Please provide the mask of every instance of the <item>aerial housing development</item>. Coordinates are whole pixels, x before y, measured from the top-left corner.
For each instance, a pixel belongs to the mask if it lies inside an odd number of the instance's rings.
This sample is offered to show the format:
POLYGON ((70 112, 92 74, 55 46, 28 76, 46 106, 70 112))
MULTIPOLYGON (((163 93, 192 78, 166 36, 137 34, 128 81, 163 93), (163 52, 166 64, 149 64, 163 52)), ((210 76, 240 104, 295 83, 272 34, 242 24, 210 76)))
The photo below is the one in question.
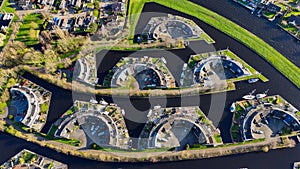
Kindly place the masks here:
POLYGON ((0 168, 15 169, 15 168, 26 169, 34 168, 37 169, 47 168, 56 169, 68 169, 68 167, 67 165, 49 158, 43 156, 35 153, 31 151, 24 149, 13 157, 8 161, 1 165, 0 168))
POLYGON ((277 22, 280 27, 284 30, 288 32, 297 39, 299 40, 300 38, 300 5, 298 0, 283 0, 273 1, 269 0, 265 1, 259 0, 233 0, 252 11, 250 12, 260 17, 262 16, 272 22, 277 22), (274 19, 279 18, 278 21, 274 19))
POLYGON ((101 102, 100 104, 92 102, 75 101, 73 106, 56 122, 53 128, 57 128, 54 135, 56 137, 71 139, 75 139, 81 141, 79 147, 86 147, 90 148, 94 144, 103 147, 115 147, 125 149, 127 149, 129 144, 129 138, 128 131, 125 124, 123 117, 125 112, 120 108, 114 105, 109 105, 106 103, 101 102))
POLYGON ((232 136, 234 140, 241 139, 245 141, 256 139, 269 139, 275 137, 286 135, 300 131, 300 125, 299 121, 300 117, 300 111, 298 110, 280 96, 279 95, 273 96, 266 96, 263 92, 263 94, 252 95, 248 95, 244 96, 245 100, 238 101, 233 103, 231 107, 231 112, 234 112, 233 123, 231 131, 232 136), (239 128, 240 131, 236 130, 239 128))
POLYGON ((163 57, 159 58, 153 58, 146 56, 142 58, 135 58, 127 57, 120 60, 112 70, 111 73, 106 76, 103 85, 113 87, 121 87, 136 88, 142 90, 148 88, 172 88, 176 87, 175 80, 173 76, 166 66, 167 62, 163 57))
POLYGON ((220 136, 220 132, 205 115, 198 107, 179 107, 161 108, 161 106, 157 106, 150 110, 147 116, 148 120, 139 138, 139 149, 156 148, 175 148, 178 150, 186 149, 186 146, 192 146, 196 147, 199 145, 207 145, 212 146, 221 145, 222 141, 220 136))
POLYGON ((235 168, 239 169, 272 168, 280 169, 299 168, 300 119, 300 99, 299 95, 300 81, 299 43, 300 27, 300 0, 237 0, 220 2, 195 0, 0 0, 0 149, 4 152, 0 156, 0 169, 37 168, 51 169, 104 168, 142 168, 183 168, 187 166, 191 168, 235 168), (152 162, 166 162, 153 165, 152 162), (172 161, 182 161, 173 164, 172 161))
POLYGON ((27 127, 36 131, 40 131, 43 127, 47 119, 48 110, 51 99, 51 93, 45 89, 31 82, 26 79, 21 79, 20 82, 13 86, 10 91, 12 97, 11 104, 9 108, 10 118, 17 122, 20 122, 27 127))
POLYGON ((184 18, 180 16, 175 16, 168 14, 170 15, 168 15, 164 17, 152 17, 146 26, 141 34, 137 39, 138 43, 150 41, 158 41, 156 40, 166 41, 170 43, 174 43, 179 40, 179 41, 194 40, 200 39, 204 40, 208 43, 214 43, 214 41, 196 24, 191 20, 184 18))

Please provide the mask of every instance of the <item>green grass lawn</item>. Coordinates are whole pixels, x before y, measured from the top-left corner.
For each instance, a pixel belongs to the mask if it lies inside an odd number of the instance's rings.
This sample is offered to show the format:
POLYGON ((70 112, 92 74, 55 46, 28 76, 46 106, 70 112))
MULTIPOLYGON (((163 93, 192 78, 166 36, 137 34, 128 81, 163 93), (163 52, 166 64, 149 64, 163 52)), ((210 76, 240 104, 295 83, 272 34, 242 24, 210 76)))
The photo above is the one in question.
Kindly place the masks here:
MULTIPOLYGON (((12 23, 17 21, 18 19, 18 18, 15 13, 15 9, 10 5, 9 0, 4 0, 2 7, 0 8, 0 12, 3 13, 12 13, 14 14, 14 18, 12 22, 12 23)), ((7 32, 5 40, 4 39, 3 44, 4 45, 0 46, 0 49, 7 44, 8 41, 12 33, 12 26, 10 25, 8 29, 8 32, 7 32)))
POLYGON ((298 11, 294 11, 290 12, 287 12, 284 17, 286 19, 290 17, 291 15, 295 15, 296 16, 300 15, 300 11, 296 12, 298 11))
POLYGON ((264 15, 265 16, 269 19, 275 18, 274 17, 276 14, 268 12, 265 12, 263 13, 264 15))
POLYGON ((261 39, 245 29, 231 21, 206 8, 205 8, 187 0, 173 1, 175 0, 131 0, 128 13, 128 25, 130 28, 130 39, 132 39, 134 35, 135 28, 139 18, 139 15, 143 9, 143 5, 147 2, 155 2, 162 5, 192 16, 197 18, 212 26, 239 41, 244 44, 265 59, 289 79, 298 87, 300 88, 300 69, 294 64, 272 47, 261 39))
POLYGON ((100 14, 98 9, 94 9, 93 14, 96 18, 99 18, 99 14, 100 14))
POLYGON ((38 40, 40 30, 44 21, 43 17, 41 14, 33 13, 34 14, 29 14, 24 17, 23 22, 19 29, 19 31, 16 36, 16 39, 14 40, 20 41, 24 43, 28 46, 33 46, 39 43, 39 38, 38 40))
POLYGON ((11 6, 9 0, 4 0, 3 4, 1 8, 1 12, 11 13, 15 13, 15 9, 11 6))
POLYGON ((222 143, 221 136, 218 134, 214 134, 214 137, 217 143, 222 143))

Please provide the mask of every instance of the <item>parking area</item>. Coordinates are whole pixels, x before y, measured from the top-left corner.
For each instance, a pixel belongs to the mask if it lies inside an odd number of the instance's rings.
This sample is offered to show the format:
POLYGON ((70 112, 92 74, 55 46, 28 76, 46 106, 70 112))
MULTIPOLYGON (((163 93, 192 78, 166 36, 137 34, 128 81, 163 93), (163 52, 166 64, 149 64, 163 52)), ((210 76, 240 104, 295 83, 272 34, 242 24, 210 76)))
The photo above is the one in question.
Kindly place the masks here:
POLYGON ((89 138, 94 142, 99 145, 108 145, 110 141, 110 132, 106 122, 99 118, 96 118, 91 116, 87 116, 82 119, 84 122, 81 126, 84 131, 89 138))
POLYGON ((141 71, 134 75, 134 77, 137 81, 139 85, 139 89, 141 90, 147 87, 157 87, 161 85, 160 77, 158 75, 153 69, 148 69, 150 68, 146 69, 142 71, 141 71))

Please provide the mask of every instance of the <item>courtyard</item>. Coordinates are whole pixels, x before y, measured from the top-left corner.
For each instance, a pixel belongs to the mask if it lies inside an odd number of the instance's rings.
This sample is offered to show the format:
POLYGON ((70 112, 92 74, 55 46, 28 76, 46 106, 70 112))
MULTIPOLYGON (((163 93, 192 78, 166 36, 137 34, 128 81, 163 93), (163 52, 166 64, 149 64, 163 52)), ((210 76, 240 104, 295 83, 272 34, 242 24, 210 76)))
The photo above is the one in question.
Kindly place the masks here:
POLYGON ((172 88, 176 87, 175 79, 171 73, 168 69, 166 65, 166 60, 163 58, 152 58, 147 56, 143 56, 145 57, 139 58, 127 57, 120 60, 105 78, 104 81, 103 86, 116 87, 124 87, 132 89, 137 89, 141 90, 153 88, 172 88))
MULTIPOLYGON (((232 106, 236 106, 235 109, 234 119, 232 128, 233 129, 235 125, 239 125, 240 129, 241 139, 244 141, 256 139, 269 139, 273 137, 288 135, 294 132, 300 131, 300 120, 299 111, 279 96, 269 96, 262 98, 256 98, 252 100, 246 100, 234 102, 232 106)), ((233 130, 231 130, 232 136, 236 135, 233 130)))
POLYGON ((219 131, 212 123, 201 111, 198 107, 181 107, 161 108, 159 105, 153 108, 155 109, 150 110, 148 114, 148 120, 139 138, 138 147, 139 149, 154 148, 174 148, 177 150, 184 150, 189 145, 193 146, 197 144, 205 145, 214 146, 222 144, 222 141, 215 138, 215 136, 220 135, 219 131))
POLYGON ((62 138, 80 140, 82 143, 81 147, 86 148, 90 148, 92 144, 105 148, 112 147, 126 149, 128 148, 129 136, 123 116, 125 111, 114 105, 79 101, 75 101, 73 108, 72 106, 59 120, 57 120, 55 124, 58 128, 55 132, 55 137, 62 138))

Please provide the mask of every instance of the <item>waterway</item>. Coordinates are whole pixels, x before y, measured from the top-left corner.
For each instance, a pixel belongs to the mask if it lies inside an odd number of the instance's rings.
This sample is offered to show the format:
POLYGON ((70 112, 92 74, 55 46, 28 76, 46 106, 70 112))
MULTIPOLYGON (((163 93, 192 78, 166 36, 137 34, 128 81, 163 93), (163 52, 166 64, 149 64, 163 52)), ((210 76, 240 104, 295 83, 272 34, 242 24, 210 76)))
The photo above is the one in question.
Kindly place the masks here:
MULTIPOLYGON (((230 92, 210 95, 169 98, 161 98, 152 97, 148 98, 104 97, 106 101, 116 103, 126 111, 126 122, 131 137, 137 137, 143 126, 143 122, 145 122, 148 109, 158 104, 168 106, 199 106, 204 113, 209 116, 217 111, 221 117, 220 122, 216 124, 220 129, 223 142, 231 142, 229 135, 229 129, 231 122, 232 114, 228 112, 229 105, 254 89, 257 89, 257 93, 270 89, 269 95, 278 94, 282 96, 299 109, 300 105, 299 89, 286 78, 282 75, 267 62, 255 53, 240 43, 208 25, 196 19, 153 3, 145 5, 144 12, 164 12, 183 16, 192 19, 207 33, 217 42, 213 45, 215 49, 226 49, 227 47, 252 66, 257 70, 265 75, 270 81, 266 83, 258 82, 254 84, 249 84, 245 82, 240 82, 236 84, 238 90, 230 92), (216 100, 226 98, 222 107, 222 101, 210 101, 216 99, 216 100)), ((246 167, 256 169, 268 168, 289 169, 294 161, 299 161, 300 157, 300 146, 292 149, 276 150, 265 153, 252 153, 200 160, 151 164, 147 163, 138 163, 134 164, 128 163, 107 163, 92 161, 64 155, 49 149, 32 144, 6 134, 0 133, 0 150, 5 153, 0 153, 0 164, 22 149, 26 148, 59 161, 69 164, 71 169, 98 168, 178 168, 210 168, 208 169, 220 168, 233 169, 241 167, 246 167)), ((168 67, 177 79, 180 75, 178 68, 182 68, 183 61, 186 61, 190 54, 197 52, 205 52, 208 48, 196 48, 205 46, 204 41, 190 43, 190 48, 177 50, 163 51, 156 50, 154 51, 128 52, 104 51, 99 57, 110 58, 101 62, 104 66, 100 66, 101 70, 97 72, 99 76, 109 68, 113 66, 111 60, 117 62, 120 57, 127 56, 148 56, 159 57, 164 56, 168 63, 168 67)), ((34 77, 29 74, 23 76, 53 92, 47 123, 44 129, 44 133, 56 119, 71 106, 74 99, 87 100, 94 96, 84 93, 73 93, 57 87, 34 77)), ((97 96, 98 100, 103 97, 97 96)))

